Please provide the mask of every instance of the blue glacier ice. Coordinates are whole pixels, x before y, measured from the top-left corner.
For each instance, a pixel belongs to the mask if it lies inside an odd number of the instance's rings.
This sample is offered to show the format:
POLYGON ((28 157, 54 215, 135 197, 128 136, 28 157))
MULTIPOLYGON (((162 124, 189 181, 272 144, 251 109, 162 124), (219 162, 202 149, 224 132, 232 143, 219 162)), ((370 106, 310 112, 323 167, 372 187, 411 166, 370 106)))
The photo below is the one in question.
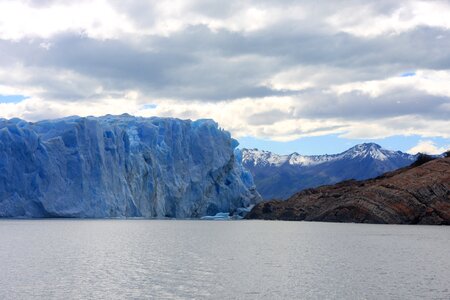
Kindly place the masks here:
POLYGON ((126 114, 121 116, 87 117, 70 117, 31 123, 20 119, 0 120, 0 217, 153 217, 195 218, 220 212, 239 212, 261 200, 250 174, 241 164, 242 154, 236 149, 238 142, 212 120, 201 120, 195 121, 156 117, 148 118, 134 117, 126 114))

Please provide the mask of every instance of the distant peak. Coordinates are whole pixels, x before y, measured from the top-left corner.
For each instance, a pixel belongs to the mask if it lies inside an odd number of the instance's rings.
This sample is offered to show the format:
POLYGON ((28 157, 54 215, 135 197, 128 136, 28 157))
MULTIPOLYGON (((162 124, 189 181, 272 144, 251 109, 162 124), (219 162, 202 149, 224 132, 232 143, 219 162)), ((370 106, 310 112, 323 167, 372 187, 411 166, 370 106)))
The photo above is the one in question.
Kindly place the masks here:
POLYGON ((390 155, 391 157, 391 151, 386 150, 381 147, 380 145, 373 143, 363 143, 354 146, 343 153, 346 157, 347 156, 354 158, 358 158, 357 157, 361 158, 370 157, 377 160, 387 160, 390 155))
POLYGON ((382 149, 383 148, 379 145, 375 143, 363 143, 361 144, 355 145, 355 146, 350 149, 380 149, 382 149))
POLYGON ((266 150, 255 148, 242 148, 241 150, 242 152, 255 153, 273 153, 271 152, 266 150))
POLYGON ((312 155, 302 155, 296 152, 286 155, 281 155, 264 150, 256 149, 243 149, 244 153, 244 162, 251 161, 253 165, 281 165, 287 163, 291 165, 296 165, 307 166, 316 165, 333 161, 351 159, 360 159, 365 158, 383 161, 394 159, 402 159, 413 160, 414 156, 398 151, 393 151, 382 148, 381 146, 375 143, 362 143, 352 147, 341 153, 336 154, 312 155))

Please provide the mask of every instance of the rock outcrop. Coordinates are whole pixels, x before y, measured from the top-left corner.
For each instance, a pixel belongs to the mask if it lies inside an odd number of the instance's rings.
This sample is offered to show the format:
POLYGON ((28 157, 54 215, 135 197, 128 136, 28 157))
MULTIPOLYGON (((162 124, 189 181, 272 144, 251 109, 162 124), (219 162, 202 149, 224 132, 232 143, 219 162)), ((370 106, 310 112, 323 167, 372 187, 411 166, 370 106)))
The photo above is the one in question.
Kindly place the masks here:
POLYGON ((305 190, 293 196, 286 201, 270 201, 256 205, 246 217, 252 219, 292 220, 370 223, 399 224, 435 224, 450 225, 450 157, 435 159, 418 166, 414 165, 393 172, 387 173, 377 178, 363 181, 346 181, 334 185, 305 190))
POLYGON ((18 119, 0 119, 0 217, 175 217, 182 218, 212 215, 218 212, 232 212, 259 202, 261 196, 256 192, 250 173, 243 168, 240 161, 241 154, 236 148, 238 143, 212 120, 191 121, 168 118, 138 118, 127 115, 109 116, 99 118, 91 117, 83 118, 75 117, 31 123, 18 119))

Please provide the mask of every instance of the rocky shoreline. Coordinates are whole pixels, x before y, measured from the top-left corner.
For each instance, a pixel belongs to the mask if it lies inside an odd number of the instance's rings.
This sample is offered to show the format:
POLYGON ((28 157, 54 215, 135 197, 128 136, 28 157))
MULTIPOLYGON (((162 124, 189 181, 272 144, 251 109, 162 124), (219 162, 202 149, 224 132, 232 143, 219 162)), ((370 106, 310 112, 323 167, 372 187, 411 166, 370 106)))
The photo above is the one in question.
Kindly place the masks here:
POLYGON ((285 201, 270 201, 257 204, 245 218, 250 219, 309 221, 344 222, 390 224, 417 224, 450 225, 450 157, 434 159, 419 166, 413 165, 385 174, 374 179, 359 181, 351 180, 328 186, 305 190, 296 194, 285 201))

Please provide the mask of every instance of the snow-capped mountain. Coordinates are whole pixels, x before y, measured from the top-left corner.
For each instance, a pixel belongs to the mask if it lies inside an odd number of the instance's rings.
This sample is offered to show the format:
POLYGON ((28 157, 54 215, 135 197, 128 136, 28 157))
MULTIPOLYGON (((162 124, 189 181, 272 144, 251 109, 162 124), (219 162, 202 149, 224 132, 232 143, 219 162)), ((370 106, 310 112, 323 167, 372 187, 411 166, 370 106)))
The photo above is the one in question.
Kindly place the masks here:
POLYGON ((252 174, 258 190, 264 199, 285 199, 294 193, 304 189, 338 182, 349 179, 366 179, 378 176, 386 172, 409 165, 415 160, 416 156, 398 151, 387 150, 374 143, 364 143, 353 147, 342 153, 330 155, 301 155, 297 153, 286 155, 280 155, 267 151, 255 149, 242 149, 243 164, 252 174))

